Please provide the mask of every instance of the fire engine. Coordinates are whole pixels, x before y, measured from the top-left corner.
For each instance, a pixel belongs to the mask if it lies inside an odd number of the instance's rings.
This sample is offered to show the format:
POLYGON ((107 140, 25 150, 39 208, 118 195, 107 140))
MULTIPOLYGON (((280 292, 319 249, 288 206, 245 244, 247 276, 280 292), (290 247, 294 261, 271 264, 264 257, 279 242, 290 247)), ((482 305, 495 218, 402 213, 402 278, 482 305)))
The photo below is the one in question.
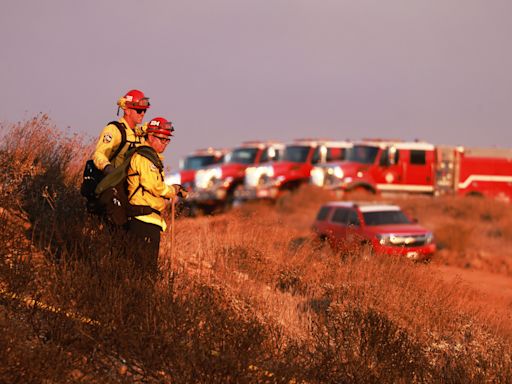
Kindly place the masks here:
POLYGON ((197 170, 204 168, 213 164, 217 164, 222 162, 228 150, 226 149, 215 149, 210 147, 203 149, 199 149, 187 155, 179 161, 179 172, 170 175, 166 177, 165 182, 170 185, 173 184, 180 184, 186 188, 191 193, 194 189, 194 180, 197 170))
POLYGON ((447 192, 462 195, 468 195, 485 196, 507 201, 512 200, 512 149, 456 147, 455 149, 439 147, 438 150, 438 178, 436 188, 437 193, 447 192))
MULTIPOLYGON (((180 184, 184 186, 190 194, 193 194, 195 189, 195 175, 197 171, 206 167, 221 163, 229 149, 217 149, 210 147, 209 148, 201 149, 194 151, 183 158, 179 162, 179 172, 171 174, 165 178, 165 183, 170 185, 175 184, 180 184)), ((176 210, 181 215, 192 216, 196 215, 195 206, 187 199, 185 200, 180 200, 176 210)))
POLYGON ((311 170, 315 164, 337 160, 338 161, 344 160, 347 149, 352 147, 352 143, 345 141, 336 141, 321 139, 298 139, 286 146, 282 158, 277 161, 247 168, 245 172, 244 186, 237 191, 237 198, 241 200, 266 199, 274 200, 278 198, 285 192, 294 190, 303 184, 309 182, 311 170))
POLYGON ((364 191, 373 193, 384 192, 422 193, 436 195, 448 194, 489 196, 508 200, 512 199, 512 150, 490 148, 486 149, 449 146, 436 146, 432 144, 418 141, 410 142, 378 140, 374 139, 358 142, 348 151, 345 161, 320 164, 311 171, 311 182, 315 185, 341 192, 354 191, 364 191))
POLYGON ((235 200, 235 192, 243 184, 245 173, 247 167, 256 165, 270 161, 279 159, 285 146, 281 143, 272 141, 246 141, 226 155, 223 163, 200 170, 195 174, 195 184, 196 188, 191 197, 192 203, 199 209, 207 213, 230 208, 233 204, 235 200))

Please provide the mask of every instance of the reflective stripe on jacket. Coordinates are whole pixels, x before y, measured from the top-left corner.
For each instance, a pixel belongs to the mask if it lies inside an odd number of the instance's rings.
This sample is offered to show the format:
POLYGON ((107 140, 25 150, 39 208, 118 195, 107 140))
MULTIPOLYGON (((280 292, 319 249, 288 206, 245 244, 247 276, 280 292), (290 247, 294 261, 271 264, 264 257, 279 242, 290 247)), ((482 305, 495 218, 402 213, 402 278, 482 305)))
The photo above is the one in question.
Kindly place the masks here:
POLYGON ((96 144, 95 150, 92 156, 92 159, 95 165, 99 170, 103 170, 108 164, 112 164, 115 167, 119 166, 124 160, 126 151, 130 148, 130 143, 132 146, 138 146, 144 143, 143 138, 137 136, 134 130, 130 128, 128 124, 124 118, 120 118, 119 122, 124 124, 126 128, 126 143, 124 147, 114 159, 108 160, 115 152, 121 143, 122 139, 122 135, 118 128, 114 124, 109 124, 104 127, 96 144))
MULTIPOLYGON (((132 156, 128 170, 128 196, 130 200, 130 204, 137 205, 146 205, 162 213, 165 208, 165 199, 171 199, 177 194, 172 186, 165 184, 163 170, 162 172, 147 158, 137 153, 132 156)), ((162 216, 152 212, 152 214, 143 216, 137 216, 136 219, 144 222, 159 225, 164 232, 168 226, 162 216)), ((163 159, 161 155, 158 156, 163 159)))

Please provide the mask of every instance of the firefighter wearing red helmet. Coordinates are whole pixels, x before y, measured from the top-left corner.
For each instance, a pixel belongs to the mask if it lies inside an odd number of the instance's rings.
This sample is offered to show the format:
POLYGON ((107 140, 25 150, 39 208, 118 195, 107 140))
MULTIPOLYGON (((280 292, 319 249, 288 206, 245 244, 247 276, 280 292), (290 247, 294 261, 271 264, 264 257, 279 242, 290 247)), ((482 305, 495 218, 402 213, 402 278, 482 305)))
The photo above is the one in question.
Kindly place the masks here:
POLYGON ((127 150, 142 144, 143 140, 136 130, 137 126, 142 123, 142 120, 147 110, 150 106, 149 100, 142 91, 134 89, 129 91, 117 101, 118 107, 123 110, 123 115, 118 122, 111 122, 104 127, 98 140, 92 158, 95 166, 106 174, 110 173, 112 170, 123 162, 127 150))
MULTIPOLYGON (((141 240, 145 244, 144 253, 139 257, 145 257, 143 264, 149 267, 154 273, 157 269, 157 264, 160 239, 160 232, 166 230, 167 225, 161 214, 166 206, 165 200, 173 198, 177 195, 186 199, 188 193, 179 183, 171 186, 165 183, 163 169, 159 169, 153 162, 139 153, 135 153, 131 159, 128 171, 128 194, 131 204, 150 206, 153 210, 152 214, 132 218, 128 224, 128 230, 137 240, 141 240)), ((161 161, 163 160, 162 154, 171 140, 174 130, 172 123, 163 117, 157 117, 145 124, 146 140, 145 145, 151 147, 158 155, 161 161)))

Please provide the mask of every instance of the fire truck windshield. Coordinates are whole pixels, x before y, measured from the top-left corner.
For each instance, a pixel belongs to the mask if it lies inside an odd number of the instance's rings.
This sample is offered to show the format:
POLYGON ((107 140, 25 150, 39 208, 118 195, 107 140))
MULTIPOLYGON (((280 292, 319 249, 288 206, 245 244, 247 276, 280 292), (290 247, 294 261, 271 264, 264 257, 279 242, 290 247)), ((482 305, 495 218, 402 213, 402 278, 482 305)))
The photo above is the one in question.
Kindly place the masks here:
POLYGON ((258 152, 258 148, 239 148, 234 150, 226 156, 225 163, 232 163, 253 164, 255 161, 255 159, 258 152))
POLYGON ((183 170, 197 170, 203 168, 216 162, 216 160, 215 156, 211 155, 212 156, 190 156, 186 158, 185 159, 183 165, 183 170))
POLYGON ((377 155, 379 148, 378 147, 363 145, 356 145, 352 148, 347 149, 346 160, 359 163, 368 164, 373 164, 377 155))
POLYGON ((283 158, 284 161, 288 161, 293 162, 302 163, 306 162, 310 149, 310 147, 306 146, 287 146, 284 151, 283 158))
POLYGON ((411 222, 403 212, 398 210, 392 211, 380 211, 364 212, 363 215, 366 225, 371 226, 383 225, 402 224, 411 224, 411 222))

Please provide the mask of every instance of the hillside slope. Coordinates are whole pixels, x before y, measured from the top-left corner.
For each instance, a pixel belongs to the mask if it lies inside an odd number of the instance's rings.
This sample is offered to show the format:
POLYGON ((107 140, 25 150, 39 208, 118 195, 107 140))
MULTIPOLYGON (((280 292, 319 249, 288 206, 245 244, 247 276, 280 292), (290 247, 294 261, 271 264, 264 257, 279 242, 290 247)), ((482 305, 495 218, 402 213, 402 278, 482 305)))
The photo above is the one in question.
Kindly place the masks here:
POLYGON ((0 323, 4 331, 0 336, 0 382, 82 382, 221 383, 450 382, 510 382, 512 377, 511 298, 507 287, 512 277, 512 207, 488 200, 419 197, 392 199, 433 231, 441 248, 430 265, 415 264, 406 260, 382 257, 362 259, 358 248, 341 255, 316 241, 309 228, 320 203, 332 198, 327 193, 307 187, 274 206, 250 204, 220 216, 176 219, 174 244, 169 233, 163 234, 160 261, 162 276, 153 282, 126 263, 124 246, 111 246, 112 238, 97 219, 87 216, 78 189, 81 167, 88 150, 78 138, 64 136, 45 115, 3 129, 6 137, 0 149, 0 163, 5 171, 0 177, 0 323))

